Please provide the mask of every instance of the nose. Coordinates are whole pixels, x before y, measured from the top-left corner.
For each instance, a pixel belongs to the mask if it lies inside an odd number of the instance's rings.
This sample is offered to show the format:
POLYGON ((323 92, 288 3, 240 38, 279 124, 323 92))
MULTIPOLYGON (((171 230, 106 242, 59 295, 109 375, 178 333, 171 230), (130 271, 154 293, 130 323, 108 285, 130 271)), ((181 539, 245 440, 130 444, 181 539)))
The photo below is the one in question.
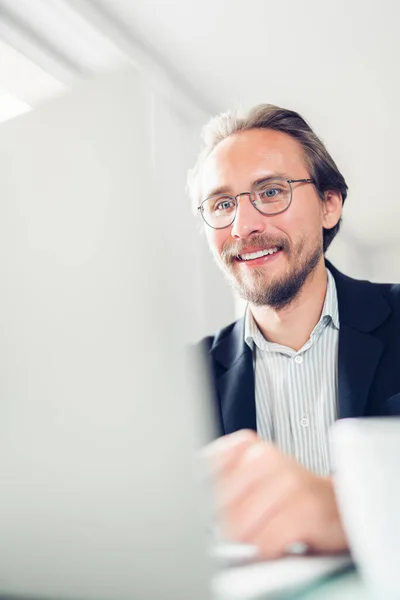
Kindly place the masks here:
POLYGON ((231 231, 231 236, 236 239, 245 238, 254 234, 263 232, 266 225, 266 221, 268 217, 260 213, 252 204, 250 200, 250 195, 247 193, 242 193, 237 196, 237 201, 238 201, 236 214, 231 231))

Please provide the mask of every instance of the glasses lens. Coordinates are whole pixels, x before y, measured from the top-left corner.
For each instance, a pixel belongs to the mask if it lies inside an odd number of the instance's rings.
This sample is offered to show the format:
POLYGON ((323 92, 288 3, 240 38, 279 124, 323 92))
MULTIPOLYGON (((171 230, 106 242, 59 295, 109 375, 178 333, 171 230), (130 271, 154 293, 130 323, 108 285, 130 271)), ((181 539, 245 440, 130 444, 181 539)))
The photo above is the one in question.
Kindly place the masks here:
POLYGON ((236 210, 236 200, 232 197, 228 196, 218 195, 209 198, 202 203, 202 214, 205 221, 209 226, 217 229, 229 226, 234 221, 236 210))
POLYGON ((287 209, 291 201, 291 188, 289 183, 282 179, 275 179, 262 182, 253 189, 252 199, 253 203, 259 211, 265 214, 276 214, 287 209))

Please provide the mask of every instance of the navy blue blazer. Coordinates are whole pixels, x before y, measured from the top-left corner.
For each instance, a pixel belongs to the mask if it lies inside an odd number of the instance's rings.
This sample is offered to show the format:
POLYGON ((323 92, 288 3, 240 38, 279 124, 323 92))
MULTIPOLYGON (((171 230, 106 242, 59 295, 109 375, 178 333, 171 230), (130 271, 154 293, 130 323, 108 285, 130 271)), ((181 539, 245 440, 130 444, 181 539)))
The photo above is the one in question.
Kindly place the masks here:
MULTIPOLYGON (((400 284, 379 284, 353 279, 342 274, 327 261, 327 266, 334 277, 337 289, 340 323, 338 361, 338 406, 339 418, 370 416, 400 416, 400 284)), ((208 354, 211 367, 211 376, 215 389, 215 402, 217 422, 221 435, 228 434, 243 428, 256 429, 256 414, 252 352, 244 341, 244 319, 242 318, 211 336, 202 340, 201 344, 208 354)))

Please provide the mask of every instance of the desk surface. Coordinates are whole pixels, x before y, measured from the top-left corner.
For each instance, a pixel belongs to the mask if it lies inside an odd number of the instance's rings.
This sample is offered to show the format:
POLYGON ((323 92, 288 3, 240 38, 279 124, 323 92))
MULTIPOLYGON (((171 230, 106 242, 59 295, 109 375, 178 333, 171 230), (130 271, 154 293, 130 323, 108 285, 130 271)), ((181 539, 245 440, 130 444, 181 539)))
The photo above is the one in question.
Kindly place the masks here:
POLYGON ((314 585, 312 588, 307 590, 302 593, 297 593, 294 597, 293 594, 290 600, 315 600, 370 600, 370 597, 367 593, 366 588, 360 577, 356 571, 352 571, 337 575, 327 580, 314 585))
POLYGON ((266 600, 270 599, 279 600, 337 600, 366 600, 368 597, 365 586, 360 577, 351 565, 344 565, 340 571, 327 575, 323 574, 323 565, 318 562, 306 564, 306 576, 301 584, 301 578, 296 573, 296 566, 288 559, 283 571, 281 566, 268 564, 265 569, 251 566, 233 570, 233 576, 227 572, 218 576, 214 582, 214 600, 266 600), (314 581, 310 580, 309 573, 314 566, 320 577, 314 581))

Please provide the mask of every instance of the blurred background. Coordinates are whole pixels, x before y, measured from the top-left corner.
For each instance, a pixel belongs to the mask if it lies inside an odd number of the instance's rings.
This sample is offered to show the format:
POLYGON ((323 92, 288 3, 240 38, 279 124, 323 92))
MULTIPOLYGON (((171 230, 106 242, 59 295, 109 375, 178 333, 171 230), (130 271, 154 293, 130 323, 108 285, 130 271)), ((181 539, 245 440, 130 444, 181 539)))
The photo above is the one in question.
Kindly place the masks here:
POLYGON ((350 186, 341 231, 327 254, 335 265, 349 275, 379 281, 400 281, 400 239, 398 233, 400 211, 398 138, 400 95, 399 74, 400 38, 398 34, 399 4, 394 0, 338 0, 329 3, 313 0, 274 2, 267 0, 105 0, 0 0, 0 122, 10 121, 71 90, 75 84, 96 74, 133 64, 151 90, 146 125, 151 146, 153 173, 161 185, 158 202, 169 201, 165 224, 182 244, 169 276, 184 277, 186 272, 196 273, 196 285, 187 292, 187 306, 201 316, 188 337, 195 340, 232 321, 242 308, 215 266, 195 216, 191 221, 193 228, 189 233, 186 217, 191 208, 185 189, 187 169, 193 166, 200 147, 200 129, 211 115, 236 106, 247 108, 263 101, 299 111, 324 141, 350 186), (195 246, 186 254, 187 243, 195 246))

